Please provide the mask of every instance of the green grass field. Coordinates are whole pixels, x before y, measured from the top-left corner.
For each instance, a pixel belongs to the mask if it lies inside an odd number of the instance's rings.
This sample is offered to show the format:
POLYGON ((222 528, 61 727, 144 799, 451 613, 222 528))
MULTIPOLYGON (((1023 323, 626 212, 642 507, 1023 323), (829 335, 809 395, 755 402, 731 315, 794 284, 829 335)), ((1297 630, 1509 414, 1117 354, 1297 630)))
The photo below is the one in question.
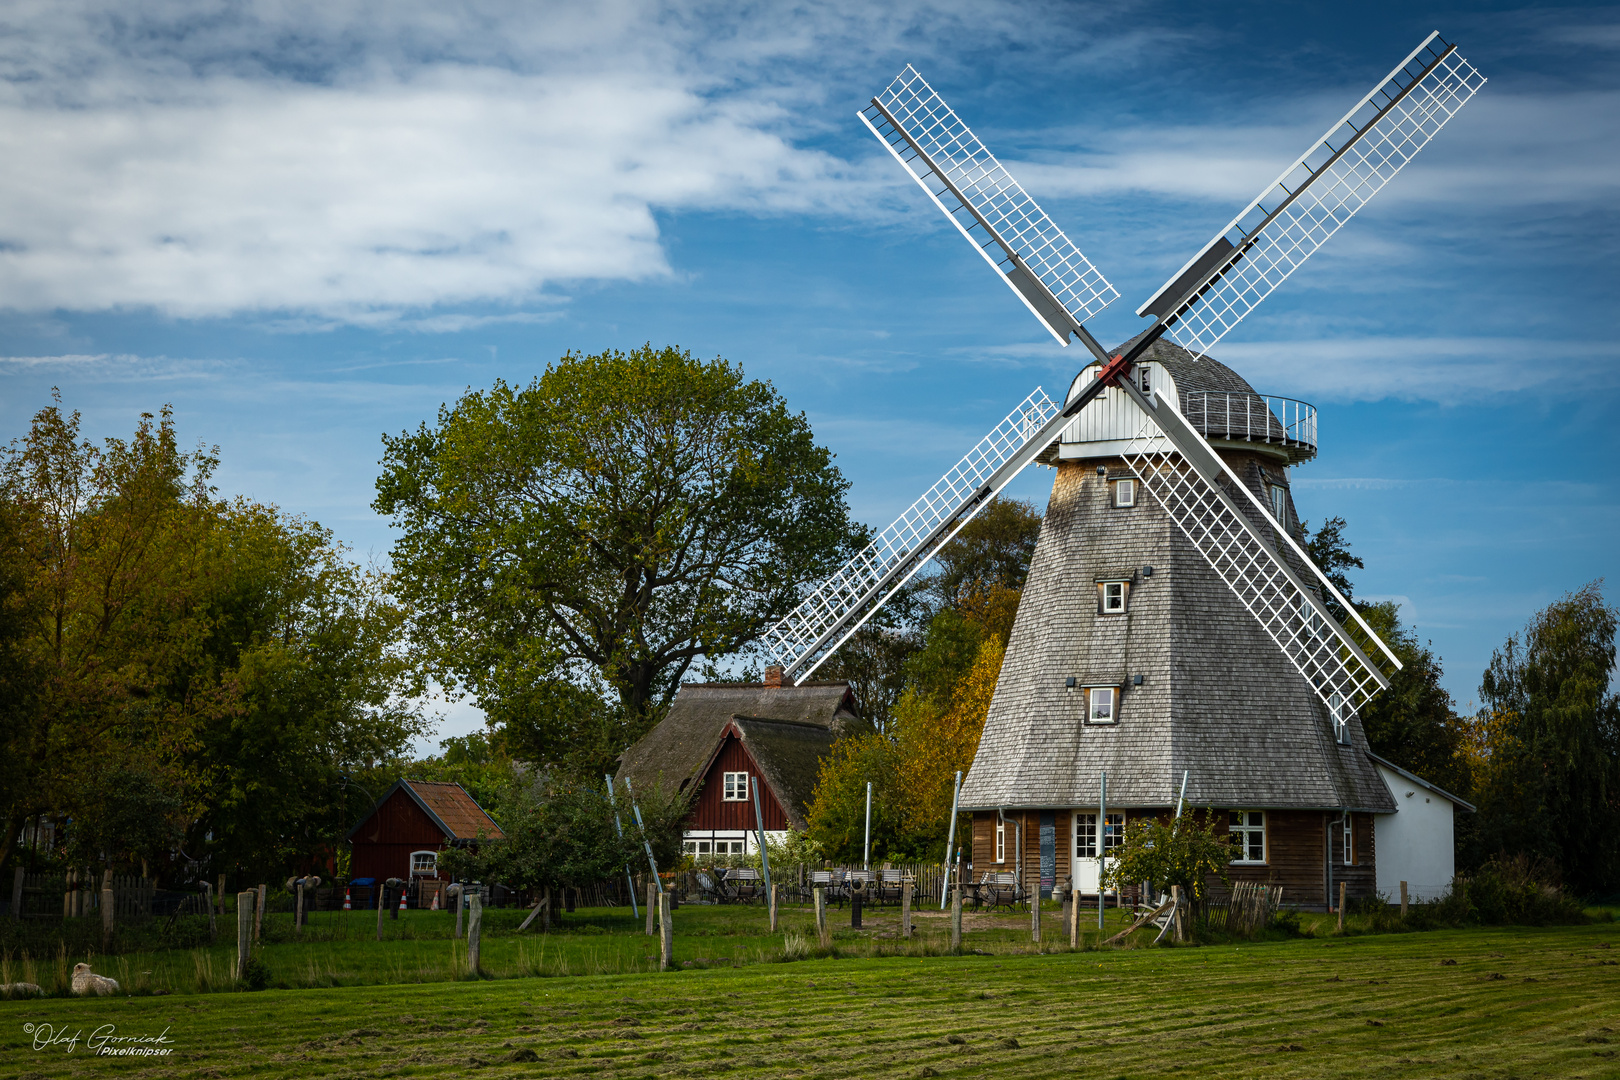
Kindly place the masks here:
MULTIPOLYGON (((1614 1077, 1620 1068, 1620 925, 1481 929, 1298 939, 1235 945, 1034 953, 1025 915, 986 921, 964 944, 988 955, 906 955, 938 950, 942 925, 911 945, 892 937, 892 914, 858 937, 845 927, 835 943, 838 953, 893 953, 783 962, 781 939, 767 936, 757 910, 682 908, 675 957, 693 964, 669 973, 646 972, 653 943, 609 912, 580 912, 568 932, 532 938, 493 936, 484 945, 488 967, 512 977, 451 980, 452 941, 424 936, 387 942, 339 941, 268 946, 271 967, 329 964, 328 988, 0 1002, 0 1076, 655 1077, 732 1073, 752 1077, 1051 1076, 1078 1073, 1102 1078, 1183 1075, 1259 1076, 1614 1077), (93 1054, 86 1043, 103 1024, 122 1037, 166 1033, 173 1051, 167 1058, 112 1058, 93 1054), (32 1039, 63 1038, 35 1050, 32 1039), (524 964, 546 977, 521 977, 524 964)), ((797 934, 809 919, 793 910, 784 923, 797 934)))

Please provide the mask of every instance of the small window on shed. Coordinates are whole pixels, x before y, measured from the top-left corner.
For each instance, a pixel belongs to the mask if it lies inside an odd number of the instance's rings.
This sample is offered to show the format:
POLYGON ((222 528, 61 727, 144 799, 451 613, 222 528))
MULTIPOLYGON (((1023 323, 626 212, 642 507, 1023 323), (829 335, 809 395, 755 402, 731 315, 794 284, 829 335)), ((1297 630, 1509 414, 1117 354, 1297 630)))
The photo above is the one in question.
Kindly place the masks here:
POLYGON ((1121 508, 1135 507, 1136 502, 1136 482, 1134 478, 1121 478, 1113 481, 1113 506, 1121 508))
POLYGON ((1102 615, 1114 615, 1126 613, 1130 582, 1125 580, 1098 582, 1098 613, 1102 615))
POLYGON ((418 851, 411 854, 411 875, 431 876, 436 873, 436 852, 428 851, 418 851))
POLYGON ((723 801, 748 801, 748 774, 744 772, 726 772, 722 775, 724 779, 723 801))

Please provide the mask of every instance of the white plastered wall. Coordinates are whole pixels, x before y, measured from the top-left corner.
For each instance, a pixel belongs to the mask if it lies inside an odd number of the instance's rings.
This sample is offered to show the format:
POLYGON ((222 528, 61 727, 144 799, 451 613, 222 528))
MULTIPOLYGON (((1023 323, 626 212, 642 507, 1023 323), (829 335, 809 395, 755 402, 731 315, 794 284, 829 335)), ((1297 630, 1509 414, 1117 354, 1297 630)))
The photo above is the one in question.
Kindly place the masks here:
POLYGON ((1433 900, 1447 892, 1455 871, 1454 816, 1456 809, 1449 799, 1376 762, 1375 766, 1399 807, 1397 813, 1374 815, 1376 882, 1379 892, 1398 903, 1400 881, 1407 881, 1410 900, 1433 900))

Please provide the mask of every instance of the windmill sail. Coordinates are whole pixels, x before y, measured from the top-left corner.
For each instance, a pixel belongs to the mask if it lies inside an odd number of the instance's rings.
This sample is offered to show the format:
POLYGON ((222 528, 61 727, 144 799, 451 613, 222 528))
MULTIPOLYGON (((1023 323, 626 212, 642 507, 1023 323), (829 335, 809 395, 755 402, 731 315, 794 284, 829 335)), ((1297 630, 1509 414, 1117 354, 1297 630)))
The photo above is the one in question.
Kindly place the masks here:
POLYGON ((1341 728, 1376 692, 1389 686, 1386 671, 1401 667, 1401 663, 1260 501, 1180 413, 1175 403, 1154 393, 1151 398, 1128 379, 1120 382, 1148 418, 1121 455, 1177 526, 1315 690, 1341 728), (1322 596, 1332 596, 1353 618, 1354 633, 1339 624, 1329 612, 1322 596), (1160 439, 1167 439, 1179 452, 1165 454, 1160 439), (1278 547, 1291 549, 1293 561, 1280 554, 1278 547))
POLYGON ((1118 298, 1116 290, 1045 213, 913 67, 909 66, 857 115, 1062 345, 1067 345, 1072 334, 1084 334, 1082 323, 1118 298))
POLYGON ((1392 179, 1481 88, 1486 79, 1435 32, 1431 35, 1220 232, 1136 312, 1158 317, 1171 338, 1193 353, 1206 352, 1247 315, 1392 179))
POLYGON ((827 656, 837 649, 998 493, 1058 437, 1068 419, 1063 410, 1038 387, 942 478, 854 558, 824 582, 764 636, 767 650, 801 684, 827 656))

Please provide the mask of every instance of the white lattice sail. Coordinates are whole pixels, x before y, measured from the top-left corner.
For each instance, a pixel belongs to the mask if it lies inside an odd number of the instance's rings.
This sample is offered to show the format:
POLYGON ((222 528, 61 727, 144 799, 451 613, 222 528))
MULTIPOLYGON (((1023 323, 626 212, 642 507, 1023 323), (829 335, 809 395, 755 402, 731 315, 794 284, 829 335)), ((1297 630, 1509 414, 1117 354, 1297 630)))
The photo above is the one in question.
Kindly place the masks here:
POLYGON ((1060 434, 1064 421, 1058 405, 1037 388, 915 503, 880 533, 864 550, 815 589, 791 613, 765 633, 765 648, 800 683, 833 651, 847 639, 1028 464, 1060 434))
POLYGON ((1165 319, 1169 337, 1196 354, 1207 352, 1390 181, 1481 88, 1486 79, 1435 32, 1431 35, 1241 213, 1136 312, 1165 319))
POLYGON ((1373 696, 1388 686, 1387 671, 1401 667, 1400 662, 1332 585, 1263 504, 1229 469, 1169 400, 1155 395, 1152 404, 1140 400, 1148 416, 1122 456, 1150 494, 1314 689, 1329 710, 1343 740, 1348 738, 1348 720, 1373 696), (1339 624, 1328 611, 1324 597, 1331 595, 1353 616, 1355 633, 1339 624), (1165 452, 1165 439, 1187 451, 1165 452), (1291 549, 1295 566, 1280 551, 1291 549))
POLYGON ((1066 344, 1083 322, 1119 298, 1114 288, 916 71, 910 65, 858 116, 1061 344, 1066 344))

